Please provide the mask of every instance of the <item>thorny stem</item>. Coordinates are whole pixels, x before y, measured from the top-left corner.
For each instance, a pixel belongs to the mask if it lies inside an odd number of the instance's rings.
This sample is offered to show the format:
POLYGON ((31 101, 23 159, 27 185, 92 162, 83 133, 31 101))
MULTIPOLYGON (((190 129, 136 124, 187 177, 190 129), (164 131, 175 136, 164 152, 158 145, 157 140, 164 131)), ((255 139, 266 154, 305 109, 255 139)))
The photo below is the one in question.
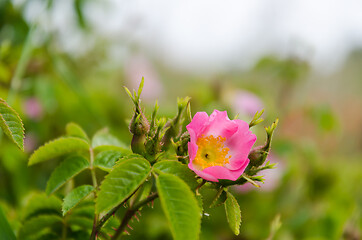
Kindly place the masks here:
MULTIPOLYGON (((134 197, 135 192, 137 192, 138 188, 134 193, 133 193, 121 203, 110 211, 99 220, 94 231, 94 236, 96 236, 99 232, 103 225, 107 222, 109 218, 115 214, 121 206, 125 204, 133 195, 134 197)), ((95 238, 90 238, 93 239, 95 238)))
POLYGON ((146 204, 152 201, 158 197, 158 193, 153 193, 155 194, 152 194, 147 198, 137 203, 133 206, 129 207, 125 214, 125 215, 121 223, 121 224, 116 231, 115 235, 112 238, 112 240, 115 240, 120 239, 121 235, 124 231, 128 223, 138 210, 140 208, 146 204))

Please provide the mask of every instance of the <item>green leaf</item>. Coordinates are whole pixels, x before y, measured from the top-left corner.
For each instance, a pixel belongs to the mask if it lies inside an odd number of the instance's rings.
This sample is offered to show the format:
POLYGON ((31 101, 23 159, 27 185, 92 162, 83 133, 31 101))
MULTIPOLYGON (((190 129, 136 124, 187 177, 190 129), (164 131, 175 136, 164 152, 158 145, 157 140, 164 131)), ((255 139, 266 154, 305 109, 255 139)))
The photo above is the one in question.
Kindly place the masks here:
POLYGON ((109 151, 104 151, 97 154, 94 162, 94 166, 99 168, 103 170, 108 172, 111 171, 117 160, 124 156, 124 153, 117 151, 111 150, 107 150, 109 151))
POLYGON ((88 219, 90 218, 76 216, 70 215, 70 216, 67 220, 67 224, 73 226, 77 226, 86 230, 92 229, 93 223, 93 219, 88 219))
POLYGON ((82 200, 90 194, 94 189, 94 187, 89 185, 82 185, 84 186, 80 186, 71 191, 64 199, 62 206, 63 216, 70 210, 74 207, 82 200))
POLYGON ((234 233, 235 235, 239 235, 240 231, 241 217, 241 213, 239 205, 237 201, 233 195, 231 193, 227 192, 227 199, 225 203, 225 209, 228 222, 230 227, 234 233))
POLYGON ((97 213, 105 212, 110 210, 116 206, 120 204, 129 197, 132 193, 136 191, 139 186, 144 182, 150 173, 151 168, 149 162, 145 159, 141 157, 135 157, 127 160, 121 161, 105 178, 101 185, 96 204, 96 209, 97 213))
POLYGON ((49 142, 37 149, 30 157, 28 165, 30 166, 31 165, 44 161, 64 155, 70 153, 80 151, 87 151, 89 150, 89 146, 87 142, 79 138, 73 137, 63 137, 49 142))
POLYGON ((19 232, 19 239, 28 239, 31 237, 35 237, 41 235, 45 231, 46 231, 50 228, 57 226, 62 223, 62 218, 58 216, 54 215, 39 215, 41 216, 34 217, 24 223, 19 232))
POLYGON ((101 145, 103 146, 98 146, 94 148, 93 149, 94 154, 96 155, 104 151, 115 151, 120 152, 124 155, 128 155, 132 154, 132 150, 131 152, 130 148, 121 147, 108 145, 101 145))
POLYGON ((84 199, 83 201, 82 201, 76 206, 72 209, 72 213, 71 214, 72 216, 85 217, 90 219, 94 219, 95 205, 93 200, 84 199))
POLYGON ((89 167, 89 163, 88 160, 81 156, 72 156, 70 157, 69 157, 65 160, 54 170, 49 179, 47 183, 46 192, 49 195, 53 193, 70 179, 77 175, 78 174, 85 169, 89 167))
POLYGON ((142 190, 142 192, 139 198, 139 201, 141 201, 147 198, 150 194, 152 189, 153 184, 153 180, 151 177, 147 182, 146 180, 142 186, 141 192, 142 190))
POLYGON ((87 142, 91 142, 90 141, 86 133, 78 124, 71 122, 66 125, 66 134, 69 136, 81 138, 87 141, 87 142))
POLYGON ((190 240, 199 239, 201 219, 200 209, 194 195, 186 183, 176 176, 171 174, 164 173, 160 173, 156 180, 156 184, 162 207, 170 226, 173 237, 176 240, 183 240, 185 239, 190 240))
POLYGON ((8 105, 4 100, 0 98, 0 126, 3 130, 6 135, 22 150, 24 150, 24 129, 22 121, 17 112, 8 105))
POLYGON ((3 212, 1 206, 0 209, 0 239, 7 240, 16 240, 16 238, 13 231, 8 222, 6 218, 4 213, 3 212))
POLYGON ((48 197, 46 194, 42 193, 40 194, 35 194, 29 198, 25 208, 22 212, 22 219, 25 221, 31 218, 40 214, 43 214, 61 216, 61 205, 62 203, 60 199, 53 195, 48 197))
POLYGON ((93 136, 92 141, 92 148, 95 148, 99 146, 105 146, 103 145, 110 146, 115 146, 125 148, 127 148, 128 147, 124 144, 114 136, 110 134, 107 128, 106 128, 99 131, 93 136))
POLYGON ((177 176, 188 184, 191 189, 196 189, 197 185, 198 187, 198 182, 196 181, 196 177, 195 173, 188 168, 187 165, 181 163, 177 161, 167 160, 158 162, 154 165, 154 169, 161 171, 161 172, 173 174, 177 176))

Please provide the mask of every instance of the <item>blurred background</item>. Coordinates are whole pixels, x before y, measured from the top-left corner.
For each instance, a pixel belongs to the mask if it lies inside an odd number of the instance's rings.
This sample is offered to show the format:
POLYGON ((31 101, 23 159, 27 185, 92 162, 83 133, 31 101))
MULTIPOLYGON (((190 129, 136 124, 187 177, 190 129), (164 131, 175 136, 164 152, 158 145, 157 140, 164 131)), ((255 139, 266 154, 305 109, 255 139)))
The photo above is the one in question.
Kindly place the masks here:
MULTIPOLYGON (((241 119, 250 121, 255 112, 265 108, 264 122, 252 130, 258 135, 258 145, 264 143, 265 135, 263 127, 269 125, 276 117, 280 119, 269 160, 278 164, 276 169, 265 171, 265 182, 260 189, 246 185, 233 189, 239 201, 243 218, 240 236, 233 236, 227 225, 224 209, 220 207, 206 210, 210 216, 203 219, 201 239, 283 239, 306 239, 310 240, 337 239, 361 239, 362 178, 362 2, 357 0, 288 1, 284 0, 268 1, 257 0, 251 1, 176 1, 156 0, 152 1, 80 0, 0 0, 0 96, 19 112, 26 128, 25 153, 21 152, 6 138, 0 139, 0 205, 15 232, 21 225, 21 212, 30 194, 37 191, 44 191, 49 175, 58 162, 50 162, 27 167, 28 156, 40 145, 63 134, 65 125, 71 121, 80 124, 90 135, 107 126, 113 134, 126 143, 130 141, 128 122, 132 115, 132 105, 122 86, 137 88, 141 78, 146 77, 142 98, 148 117, 156 100, 160 106, 160 115, 171 117, 177 112, 176 97, 190 96, 193 114, 198 111, 227 110, 231 119, 238 114, 241 119)), ((156 200, 155 210, 147 209, 142 221, 136 224, 128 239, 171 239, 163 214, 156 200)))

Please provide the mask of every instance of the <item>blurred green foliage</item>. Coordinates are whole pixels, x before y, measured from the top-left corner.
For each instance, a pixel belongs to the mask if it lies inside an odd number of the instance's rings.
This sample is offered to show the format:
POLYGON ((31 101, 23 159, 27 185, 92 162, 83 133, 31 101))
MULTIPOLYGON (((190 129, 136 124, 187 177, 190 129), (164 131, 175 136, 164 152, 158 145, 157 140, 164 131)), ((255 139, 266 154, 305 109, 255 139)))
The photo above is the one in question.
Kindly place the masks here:
MULTIPOLYGON (((217 207, 206 210, 210 217, 203 218, 201 239, 251 239, 301 239, 314 240, 345 239, 352 240, 361 238, 362 223, 361 219, 362 199, 361 185, 362 131, 361 94, 355 87, 360 85, 360 76, 352 73, 360 73, 361 54, 355 54, 340 71, 326 81, 324 77, 313 72, 305 61, 296 58, 282 59, 272 56, 265 57, 249 72, 233 72, 211 78, 201 77, 169 70, 160 63, 154 62, 164 89, 159 98, 160 115, 172 116, 177 112, 173 105, 176 96, 191 96, 193 113, 200 111, 210 112, 215 108, 229 111, 230 118, 238 113, 232 106, 235 88, 254 92, 265 103, 265 126, 278 116, 281 123, 274 139, 274 154, 283 170, 273 190, 254 189, 246 191, 235 190, 242 214, 241 234, 236 238, 228 228, 224 209, 217 207), (273 233, 271 223, 280 216, 281 226, 273 233)), ((132 106, 123 88, 126 83, 124 66, 113 67, 103 54, 105 46, 100 46, 83 56, 77 57, 65 53, 53 47, 52 39, 57 36, 48 35, 40 45, 31 45, 31 53, 23 71, 19 76, 20 84, 14 93, 15 98, 9 104, 21 115, 26 129, 25 152, 21 151, 6 138, 0 140, 0 206, 16 235, 23 221, 22 210, 34 192, 45 190, 49 175, 58 163, 57 161, 27 167, 28 157, 33 150, 48 140, 64 134, 64 126, 70 122, 76 122, 92 135, 98 129, 106 127, 127 145, 131 137, 128 128, 132 106)), ((11 0, 0 1, 0 98, 7 99, 13 90, 12 83, 25 47, 30 25, 24 19, 21 9, 15 8, 11 0)), ((128 239, 172 239, 158 201, 155 201, 155 208, 144 208, 143 221, 131 223, 134 229, 128 239)), ((83 1, 75 0, 74 4, 80 28, 88 28, 82 10, 83 1)), ((81 174, 75 181, 86 182, 86 177, 81 174)), ((155 103, 146 101, 145 105, 150 106, 155 103)), ((205 192, 205 196, 214 194, 214 192, 205 192)), ((148 117, 152 112, 145 112, 148 117)))

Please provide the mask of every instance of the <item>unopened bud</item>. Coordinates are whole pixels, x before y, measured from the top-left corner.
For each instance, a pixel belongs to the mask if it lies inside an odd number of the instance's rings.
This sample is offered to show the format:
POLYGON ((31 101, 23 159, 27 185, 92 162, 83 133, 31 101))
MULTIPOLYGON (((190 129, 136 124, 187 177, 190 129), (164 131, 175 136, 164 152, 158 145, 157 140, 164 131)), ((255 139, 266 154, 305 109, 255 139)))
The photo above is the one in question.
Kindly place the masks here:
POLYGON ((252 149, 248 156, 250 163, 249 165, 252 167, 258 167, 262 165, 265 161, 269 153, 269 151, 271 147, 272 136, 275 129, 278 123, 278 119, 276 119, 276 121, 272 123, 273 124, 269 127, 265 127, 266 131, 267 137, 265 145, 256 147, 252 149))
POLYGON ((262 165, 265 161, 268 155, 268 152, 264 150, 264 146, 259 146, 253 149, 252 149, 248 156, 248 157, 250 161, 250 166, 252 166, 257 167, 262 165))
POLYGON ((188 143, 190 140, 190 136, 188 132, 186 132, 182 134, 180 139, 179 141, 175 143, 176 149, 176 154, 179 156, 183 156, 187 155, 188 151, 188 143))

